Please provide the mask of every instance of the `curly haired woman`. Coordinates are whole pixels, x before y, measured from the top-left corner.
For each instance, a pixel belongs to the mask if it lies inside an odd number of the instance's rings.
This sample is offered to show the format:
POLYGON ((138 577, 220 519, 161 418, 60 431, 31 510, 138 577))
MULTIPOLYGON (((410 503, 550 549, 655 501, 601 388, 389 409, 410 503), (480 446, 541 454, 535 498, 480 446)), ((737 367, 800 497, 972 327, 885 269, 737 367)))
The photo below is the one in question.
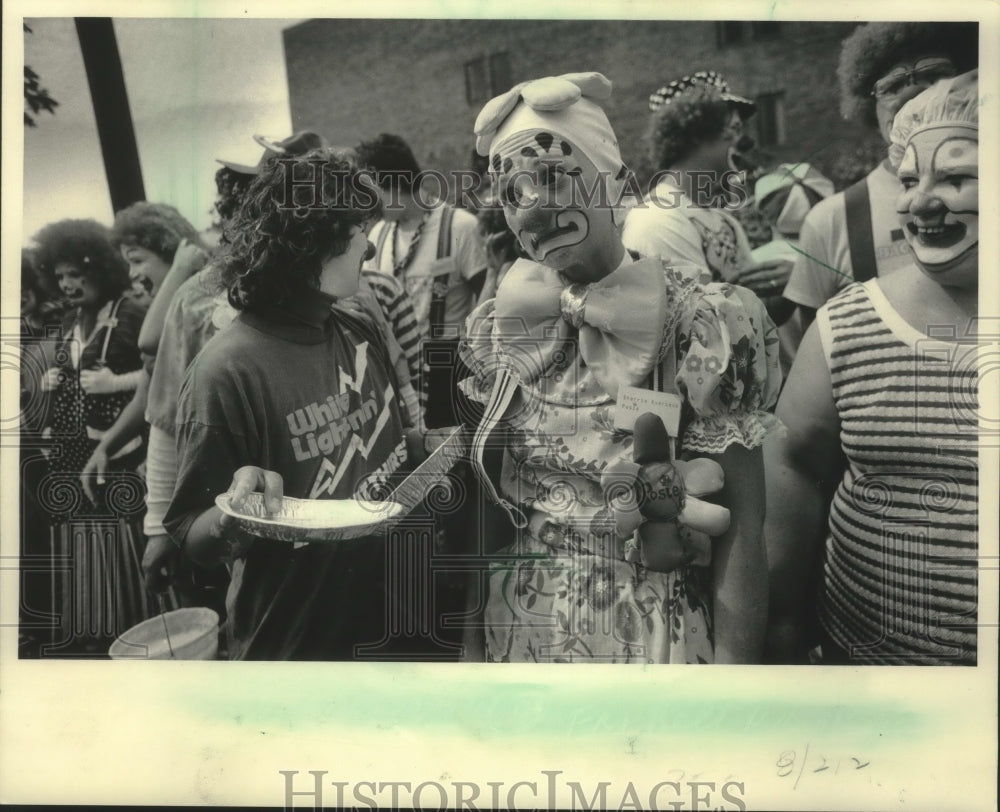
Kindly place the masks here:
POLYGON ((148 398, 152 360, 156 353, 166 311, 173 295, 183 282, 205 263, 205 254, 196 230, 174 207, 163 204, 138 202, 120 211, 116 216, 110 235, 111 242, 128 264, 133 300, 148 309, 138 337, 138 346, 146 357, 145 370, 139 380, 133 397, 97 445, 82 471, 82 484, 89 497, 93 499, 92 478, 100 485, 103 481, 109 458, 142 433, 145 425, 144 416, 148 398))
POLYGON ((357 291, 362 263, 371 251, 366 228, 378 214, 377 195, 351 161, 322 150, 267 166, 253 182, 227 230, 230 239, 217 263, 239 316, 207 344, 188 369, 177 408, 178 481, 163 525, 194 563, 210 568, 232 557, 233 576, 227 599, 227 639, 230 659, 277 660, 351 660, 358 644, 379 642, 384 628, 383 543, 378 539, 301 545, 241 535, 214 504, 215 496, 232 489, 237 506, 250 490, 262 488, 269 508, 276 497, 341 498, 364 495, 372 473, 391 475, 407 457, 392 371, 383 342, 372 324, 335 304, 357 291), (288 180, 304 180, 293 185, 292 199, 285 198, 288 180), (310 181, 315 171, 322 188, 310 181))
MULTIPOLYGON (((147 614, 138 566, 141 553, 138 533, 129 521, 129 506, 106 504, 103 492, 93 506, 84 501, 78 476, 95 447, 129 401, 143 373, 137 340, 145 309, 129 297, 128 266, 110 242, 108 229, 93 220, 63 220, 44 227, 34 238, 37 245, 36 259, 40 272, 63 293, 69 309, 62 326, 60 346, 57 351, 58 364, 44 374, 43 386, 54 393, 51 429, 59 447, 49 460, 48 498, 41 496, 56 518, 55 530, 57 547, 74 558, 73 583, 63 584, 63 601, 89 599, 90 610, 74 617, 64 603, 63 620, 76 623, 75 633, 99 639, 114 636, 147 614), (123 514, 112 537, 87 520, 106 515, 117 507, 123 514)), ((118 486, 141 492, 141 484, 132 481, 143 454, 142 438, 136 436, 109 461, 118 497, 125 493, 118 486)))

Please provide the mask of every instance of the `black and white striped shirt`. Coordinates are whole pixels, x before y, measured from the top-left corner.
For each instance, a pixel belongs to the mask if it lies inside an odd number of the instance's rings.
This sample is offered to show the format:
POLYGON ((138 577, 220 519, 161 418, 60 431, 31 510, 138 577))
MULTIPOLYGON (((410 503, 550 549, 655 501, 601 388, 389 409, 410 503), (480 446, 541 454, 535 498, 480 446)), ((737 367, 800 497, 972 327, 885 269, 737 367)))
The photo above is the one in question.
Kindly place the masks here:
POLYGON ((841 423, 841 442, 848 466, 832 502, 820 618, 829 636, 859 664, 976 664, 978 461, 978 345, 957 330, 941 328, 933 339, 911 326, 893 308, 874 280, 848 288, 820 310, 817 319, 830 372, 833 396, 841 423))

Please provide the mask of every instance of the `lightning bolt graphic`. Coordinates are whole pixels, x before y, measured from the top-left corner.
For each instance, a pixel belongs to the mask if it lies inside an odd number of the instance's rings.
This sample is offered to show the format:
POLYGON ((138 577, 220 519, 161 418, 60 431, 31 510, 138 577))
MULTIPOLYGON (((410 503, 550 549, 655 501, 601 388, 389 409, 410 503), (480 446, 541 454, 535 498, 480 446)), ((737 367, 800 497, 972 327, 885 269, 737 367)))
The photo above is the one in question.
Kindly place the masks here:
MULTIPOLYGON (((310 493, 310 498, 315 498, 327 494, 332 497, 356 452, 366 460, 391 416, 391 404, 395 394, 390 382, 385 388, 383 409, 379 415, 370 438, 366 444, 357 434, 351 434, 344 457, 341 461, 339 467, 330 462, 328 458, 323 458, 319 472, 310 493)), ((363 342, 356 347, 355 366, 355 376, 353 377, 340 368, 340 395, 349 390, 363 396, 361 391, 367 368, 367 356, 368 342, 363 342)))
POLYGON ((372 434, 367 443, 363 442, 357 434, 351 435, 345 454, 338 467, 331 463, 328 458, 323 458, 319 473, 310 494, 310 498, 317 498, 325 493, 332 496, 356 452, 367 460, 370 452, 388 421, 391 414, 391 405, 394 392, 391 383, 386 386, 384 394, 384 404, 374 427, 372 434))
POLYGON ((340 382, 340 395, 349 389, 361 395, 362 384, 364 380, 367 367, 367 356, 368 342, 363 342, 356 347, 355 365, 354 363, 356 377, 351 376, 338 367, 340 382))

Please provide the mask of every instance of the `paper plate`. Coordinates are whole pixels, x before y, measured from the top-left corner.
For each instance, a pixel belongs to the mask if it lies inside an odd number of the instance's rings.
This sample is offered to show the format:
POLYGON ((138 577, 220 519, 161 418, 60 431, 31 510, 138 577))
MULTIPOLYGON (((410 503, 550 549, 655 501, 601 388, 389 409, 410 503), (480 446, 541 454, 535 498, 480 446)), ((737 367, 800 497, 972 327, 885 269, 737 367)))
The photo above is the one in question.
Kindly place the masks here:
POLYGON ((284 497, 279 511, 269 516, 265 510, 262 493, 256 492, 248 495, 241 512, 230 507, 230 493, 221 494, 216 499, 216 504, 224 513, 235 518, 240 528, 256 536, 277 540, 297 542, 310 541, 334 541, 378 534, 403 512, 401 504, 391 501, 377 502, 351 499, 335 500, 313 500, 284 497))

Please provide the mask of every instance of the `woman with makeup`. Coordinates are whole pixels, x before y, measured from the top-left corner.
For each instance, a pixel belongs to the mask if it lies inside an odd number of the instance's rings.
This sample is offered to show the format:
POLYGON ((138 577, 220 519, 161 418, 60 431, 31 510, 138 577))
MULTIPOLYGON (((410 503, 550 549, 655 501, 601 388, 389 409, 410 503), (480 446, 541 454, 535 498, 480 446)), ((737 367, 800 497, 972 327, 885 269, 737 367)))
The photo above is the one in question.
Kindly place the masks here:
POLYGON ((141 587, 141 539, 135 521, 142 508, 142 481, 136 471, 143 459, 143 440, 137 436, 108 460, 109 482, 91 501, 84 498, 79 477, 91 453, 131 398, 143 373, 137 339, 146 309, 129 296, 128 264, 110 242, 108 229, 93 220, 63 220, 44 227, 35 237, 37 263, 42 274, 61 291, 68 307, 55 357, 57 365, 45 371, 42 387, 54 393, 50 433, 54 444, 39 499, 53 517, 54 554, 73 560, 60 585, 63 642, 99 646, 148 615, 149 607, 141 587))
POLYGON ((809 650, 819 643, 822 664, 975 664, 977 655, 978 371, 978 98, 977 71, 942 80, 905 104, 894 118, 889 156, 902 186, 895 205, 904 236, 913 252, 913 263, 895 272, 848 288, 822 307, 804 338, 776 411, 788 434, 767 445, 768 514, 766 532, 771 579, 771 610, 768 639, 769 658, 778 662, 805 662, 809 650))
POLYGON ((118 212, 110 234, 112 244, 128 264, 133 300, 147 309, 138 338, 138 344, 144 359, 144 370, 132 399, 100 441, 82 471, 81 482, 89 498, 94 499, 94 487, 103 483, 109 459, 125 445, 144 433, 146 428, 145 415, 148 401, 151 371, 157 352, 165 316, 173 296, 182 284, 205 264, 206 254, 197 231, 174 207, 163 204, 138 202, 118 212))

